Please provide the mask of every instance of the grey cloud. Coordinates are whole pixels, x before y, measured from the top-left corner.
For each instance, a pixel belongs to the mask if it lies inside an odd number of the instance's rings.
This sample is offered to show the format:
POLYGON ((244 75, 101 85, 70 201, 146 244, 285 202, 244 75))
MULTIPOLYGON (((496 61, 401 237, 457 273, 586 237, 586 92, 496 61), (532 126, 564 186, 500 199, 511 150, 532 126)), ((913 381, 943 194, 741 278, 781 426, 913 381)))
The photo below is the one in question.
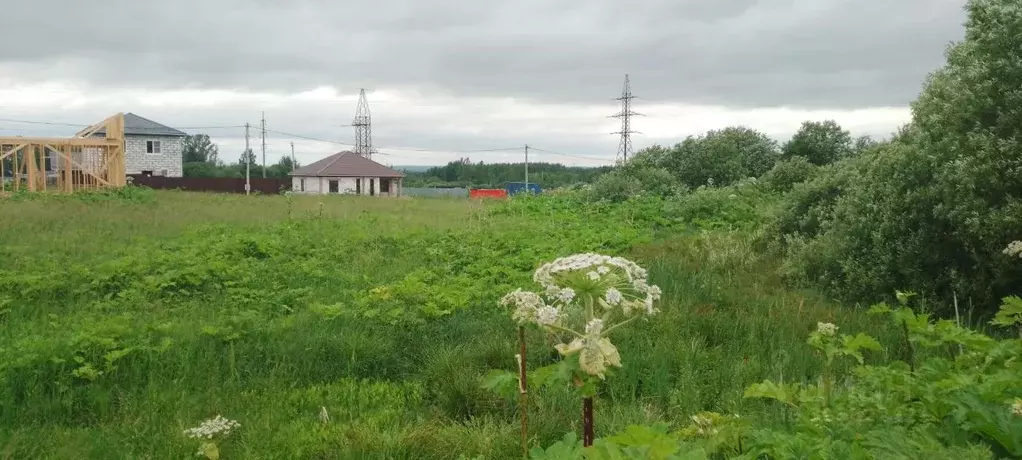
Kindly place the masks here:
POLYGON ((632 74, 636 93, 652 100, 742 107, 787 106, 838 108, 905 105, 915 97, 925 75, 942 64, 945 44, 962 36, 963 0, 655 0, 564 2, 529 0, 506 2, 439 0, 379 0, 372 2, 325 0, 270 1, 217 0, 79 2, 70 0, 35 0, 4 5, 5 38, 0 44, 0 76, 28 78, 74 78, 96 87, 121 86, 156 88, 194 87, 292 91, 330 84, 343 89, 405 87, 460 96, 507 96, 546 102, 603 102, 619 91, 623 73, 632 74))

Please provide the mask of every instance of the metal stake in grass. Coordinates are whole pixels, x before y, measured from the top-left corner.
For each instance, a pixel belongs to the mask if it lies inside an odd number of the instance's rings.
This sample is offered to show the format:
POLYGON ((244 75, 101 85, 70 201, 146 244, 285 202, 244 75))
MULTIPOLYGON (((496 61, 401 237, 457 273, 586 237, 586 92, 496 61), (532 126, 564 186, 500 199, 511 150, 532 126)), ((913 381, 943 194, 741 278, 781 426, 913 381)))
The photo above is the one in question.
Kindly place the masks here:
POLYGON ((521 425, 521 440, 523 452, 523 458, 528 458, 528 437, 527 404, 528 400, 527 393, 526 352, 525 330, 524 326, 519 326, 518 330, 519 348, 518 362, 519 368, 519 390, 520 394, 519 398, 521 425))

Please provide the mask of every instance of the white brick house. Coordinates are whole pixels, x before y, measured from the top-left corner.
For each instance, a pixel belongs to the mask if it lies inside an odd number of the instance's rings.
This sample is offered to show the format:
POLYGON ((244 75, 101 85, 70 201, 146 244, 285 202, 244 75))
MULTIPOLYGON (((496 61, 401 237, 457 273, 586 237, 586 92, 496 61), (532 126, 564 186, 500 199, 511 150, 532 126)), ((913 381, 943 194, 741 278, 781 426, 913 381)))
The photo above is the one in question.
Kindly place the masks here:
POLYGON ((297 193, 310 194, 348 194, 397 197, 401 195, 405 174, 351 152, 340 152, 292 172, 292 190, 297 193))
MULTIPOLYGON (((140 174, 174 177, 183 177, 183 143, 186 133, 166 126, 132 113, 126 113, 124 117, 125 147, 125 171, 127 175, 140 174)), ((99 138, 105 135, 105 131, 101 130, 95 134, 99 138)))

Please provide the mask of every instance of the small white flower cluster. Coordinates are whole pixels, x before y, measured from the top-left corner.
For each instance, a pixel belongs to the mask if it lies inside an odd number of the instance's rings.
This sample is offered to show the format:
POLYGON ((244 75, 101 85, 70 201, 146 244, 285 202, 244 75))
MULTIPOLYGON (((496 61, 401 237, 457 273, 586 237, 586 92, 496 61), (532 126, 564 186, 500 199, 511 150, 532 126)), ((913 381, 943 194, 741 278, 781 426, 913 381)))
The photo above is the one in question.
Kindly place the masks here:
POLYGON ((831 337, 835 335, 837 331, 838 327, 832 323, 828 323, 818 322, 817 327, 817 332, 825 336, 831 337))
POLYGON ((640 310, 649 315, 655 314, 654 302, 660 299, 662 293, 659 287, 648 284, 647 272, 635 263, 620 257, 614 257, 592 253, 583 253, 557 259, 538 268, 534 274, 534 280, 545 288, 546 295, 567 304, 573 300, 576 293, 570 288, 562 287, 558 281, 559 275, 569 272, 583 272, 589 281, 600 282, 613 273, 620 273, 622 279, 630 292, 627 300, 619 288, 611 287, 606 290, 603 301, 612 307, 621 307, 627 315, 640 310))
POLYGON ((1012 241, 1012 242, 1001 252, 1011 257, 1022 257, 1022 241, 1017 241, 1012 241))
MULTIPOLYGON (((499 304, 505 307, 515 307, 512 318, 520 324, 532 323, 537 321, 538 311, 546 306, 542 298, 537 294, 533 292, 516 289, 516 290, 504 296, 499 304)), ((544 313, 549 316, 549 311, 544 313)))
POLYGON ((548 326, 556 324, 559 318, 560 312, 556 307, 545 305, 536 310, 536 315, 535 322, 541 326, 548 326))
POLYGON ((214 436, 219 436, 226 437, 235 429, 240 427, 240 423, 236 421, 227 419, 218 414, 215 418, 204 421, 197 427, 184 430, 184 434, 190 438, 205 439, 213 439, 214 436))
POLYGON ((1022 417, 1022 398, 1016 398, 1013 403, 1011 407, 1013 415, 1022 417))

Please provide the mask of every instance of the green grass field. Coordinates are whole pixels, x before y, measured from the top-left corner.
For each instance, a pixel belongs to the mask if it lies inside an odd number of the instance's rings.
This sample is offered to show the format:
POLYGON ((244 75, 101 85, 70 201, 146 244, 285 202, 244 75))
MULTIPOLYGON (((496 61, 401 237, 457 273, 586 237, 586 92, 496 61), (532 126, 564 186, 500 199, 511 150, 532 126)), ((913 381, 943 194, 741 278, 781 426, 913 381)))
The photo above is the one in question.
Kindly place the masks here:
MULTIPOLYGON (((160 192, 125 198, 0 200, 0 459, 50 458, 158 459, 194 457, 197 444, 181 432, 219 413, 242 425, 222 446, 223 459, 357 458, 362 459, 443 459, 481 455, 489 459, 520 458, 517 403, 480 388, 480 380, 492 369, 515 370, 516 326, 496 302, 515 287, 532 288, 531 273, 541 262, 587 250, 628 257, 650 270, 651 281, 664 290, 660 316, 629 329, 616 339, 624 365, 603 384, 595 404, 597 436, 637 423, 666 422, 678 428, 696 411, 712 410, 779 424, 783 415, 777 406, 741 396, 746 386, 764 380, 815 381, 820 364, 804 340, 820 321, 835 322, 845 331, 865 331, 889 345, 898 343, 898 332, 855 306, 840 306, 814 293, 785 289, 776 275, 776 261, 753 249, 758 220, 771 210, 770 200, 738 200, 740 207, 722 209, 699 202, 680 209, 658 201, 637 201, 626 205, 586 204, 569 199, 547 198, 496 202, 315 197, 252 197, 160 192), (330 423, 319 421, 324 407, 330 423)), ((529 405, 531 444, 546 445, 579 428, 579 400, 568 389, 533 392, 529 405)), ((552 363, 555 355, 538 332, 529 332, 529 367, 552 363)), ((901 350, 891 347, 866 359, 883 362, 901 350)))

